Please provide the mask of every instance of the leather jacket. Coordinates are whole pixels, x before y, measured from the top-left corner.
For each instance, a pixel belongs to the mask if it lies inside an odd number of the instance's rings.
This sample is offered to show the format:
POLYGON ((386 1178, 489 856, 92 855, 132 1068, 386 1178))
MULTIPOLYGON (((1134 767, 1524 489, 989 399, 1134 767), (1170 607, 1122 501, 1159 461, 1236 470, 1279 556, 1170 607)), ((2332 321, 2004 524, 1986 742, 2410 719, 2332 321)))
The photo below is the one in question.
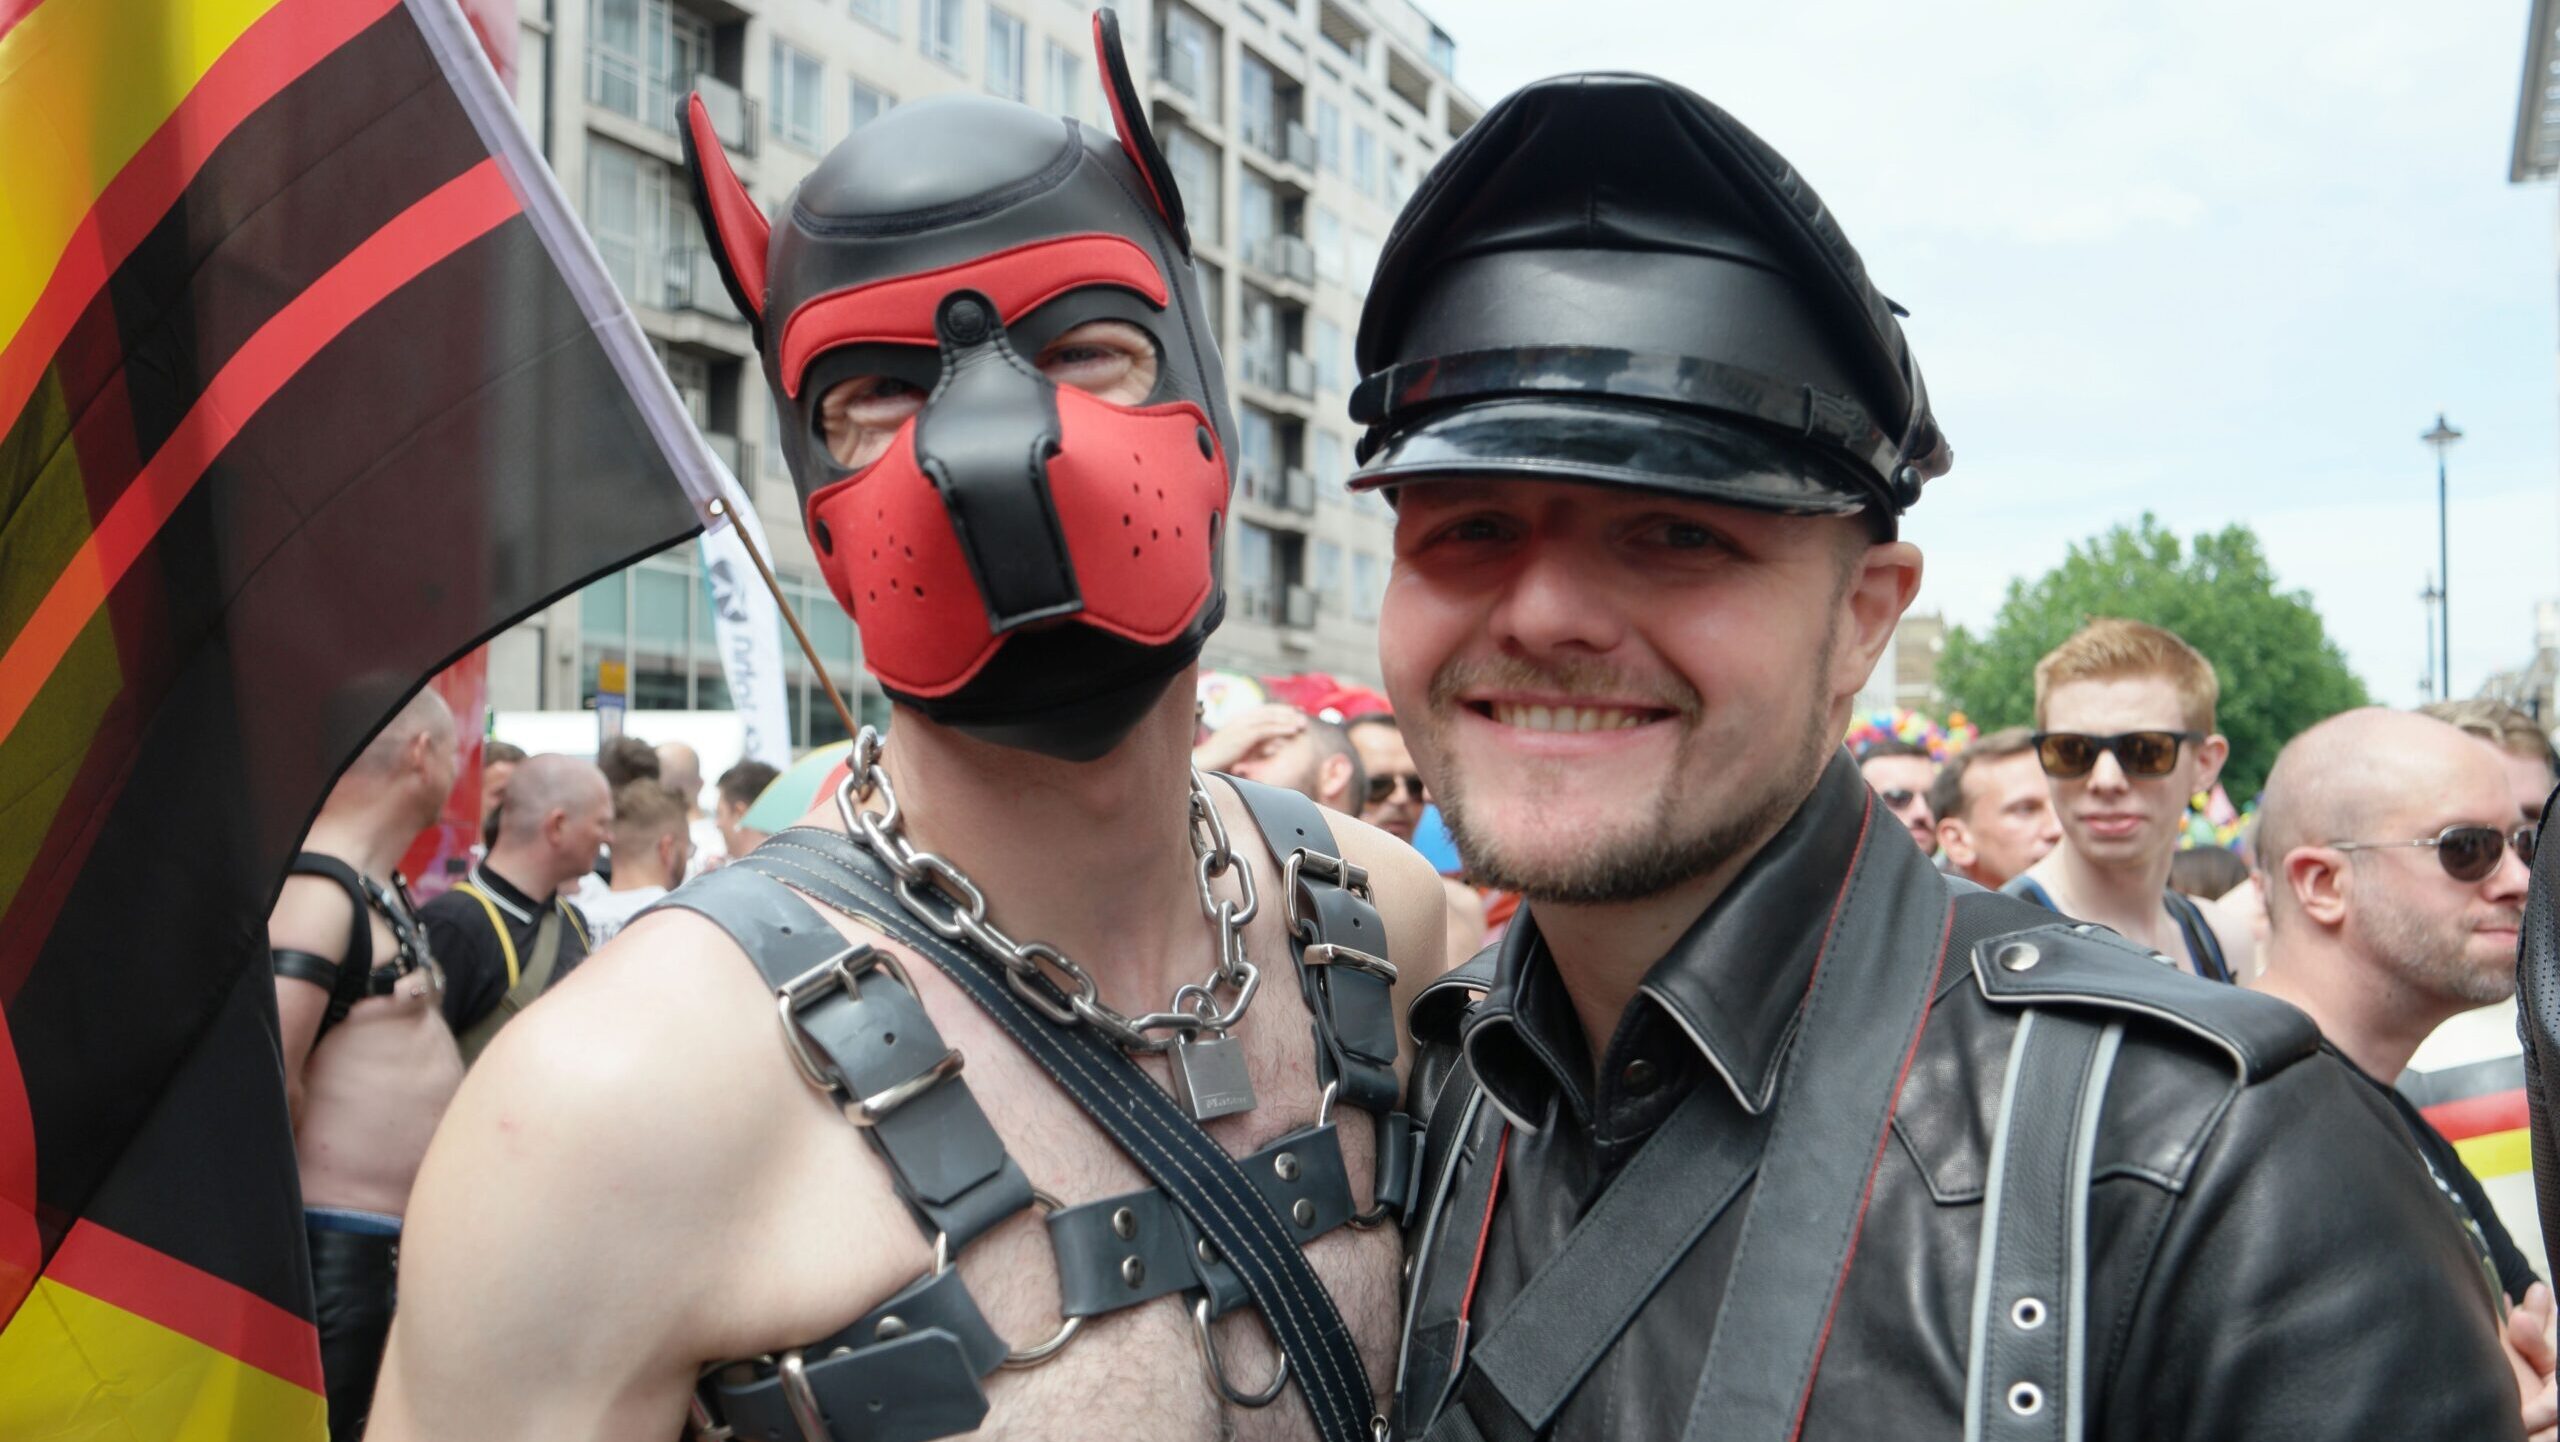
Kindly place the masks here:
POLYGON ((1963 1435, 1992 1139, 2021 1018, 2043 1009, 2124 1025, 2087 1162, 2080 1411, 2096 1438, 2493 1438, 2519 1435, 2518 1401, 2497 1335, 2499 1308, 2456 1218, 2385 1103, 2321 1045, 2307 1017, 2269 998, 2195 980, 2102 932, 1928 871, 1897 826, 1885 824, 1844 752, 1795 816, 1650 973, 1596 1067, 1527 909, 1499 948, 1424 993, 1412 1016, 1424 1052, 1412 1110, 1434 1123, 1426 1148, 1397 1431, 1409 1437, 1952 1439, 1963 1435), (1476 1367, 1513 1305, 1658 1126, 1698 1090, 1716 1128, 1765 1132, 1768 1146, 1734 1198, 1651 1282, 1640 1307, 1599 1345, 1553 1415, 1524 1422, 1476 1367), (1911 978, 1936 958, 1935 976, 1909 988, 1914 1037, 1868 1123, 1791 1126, 1789 1094, 1821 1059, 1798 1055, 1863 1025, 1890 1049, 1903 1046, 1899 1019, 1840 1010, 1894 1006, 1881 984, 1835 996, 1830 1030, 1810 1022, 1823 977, 1911 978), (1827 1156, 1853 1184, 1846 1227, 1763 1209, 1781 1165, 1799 1169, 1827 1156), (1728 1280, 1774 1273, 1821 1284, 1739 1291, 1728 1280), (1860 927, 1857 912, 1899 898, 1927 900, 1860 927), (1463 1131, 1455 1119, 1471 1082, 1484 1093, 1463 1131), (2041 952, 2002 951, 2032 930, 2041 952))

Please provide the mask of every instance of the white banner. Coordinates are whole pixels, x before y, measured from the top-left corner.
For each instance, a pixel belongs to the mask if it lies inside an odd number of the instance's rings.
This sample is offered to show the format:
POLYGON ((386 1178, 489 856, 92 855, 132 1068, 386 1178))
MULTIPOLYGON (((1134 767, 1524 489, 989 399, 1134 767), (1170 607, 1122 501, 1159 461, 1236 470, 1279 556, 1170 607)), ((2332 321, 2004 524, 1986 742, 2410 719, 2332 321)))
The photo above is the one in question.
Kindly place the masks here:
POLYGON ((776 601, 765 587, 733 526, 746 526, 760 555, 772 556, 756 511, 737 479, 715 457, 714 464, 733 525, 704 530, 699 543, 710 595, 717 644, 732 705, 744 723, 742 757, 786 769, 791 764, 790 713, 782 659, 782 624, 776 601))

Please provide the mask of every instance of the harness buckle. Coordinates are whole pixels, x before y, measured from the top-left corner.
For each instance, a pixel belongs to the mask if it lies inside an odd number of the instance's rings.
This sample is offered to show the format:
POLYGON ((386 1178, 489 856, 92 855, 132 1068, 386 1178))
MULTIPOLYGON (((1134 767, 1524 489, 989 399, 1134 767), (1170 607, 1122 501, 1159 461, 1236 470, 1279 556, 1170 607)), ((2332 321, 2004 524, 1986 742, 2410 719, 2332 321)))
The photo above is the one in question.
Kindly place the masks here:
POLYGON ((1315 942, 1304 946, 1301 960, 1307 966, 1345 966, 1374 975, 1391 985, 1398 980, 1398 968, 1385 958, 1350 947, 1328 942, 1315 942))
POLYGON ((1292 852, 1284 864, 1284 891, 1295 893, 1303 876, 1335 884, 1366 900, 1372 898, 1368 870, 1339 857, 1302 848, 1292 852))
POLYGON ((873 1127, 893 1112, 962 1070, 965 1060, 961 1051, 954 1047, 927 1070, 863 1099, 857 1104, 852 1120, 857 1127, 873 1127))
MULTIPOLYGON (((779 986, 776 992, 778 1011, 789 1052, 805 1080, 817 1090, 838 1097, 848 1092, 842 1075, 826 1057, 813 1052, 807 1035, 797 1022, 797 1014, 823 998, 830 989, 840 989, 850 998, 860 998, 859 977, 875 969, 884 970, 911 993, 916 989, 897 957, 864 942, 849 947, 779 986)), ((912 1080, 863 1101, 866 1126, 911 1097, 912 1080), (877 1114, 869 1110, 874 1100, 885 1100, 886 1104, 877 1114)), ((946 1067, 958 1071, 956 1050, 926 1076, 938 1082, 946 1067)))

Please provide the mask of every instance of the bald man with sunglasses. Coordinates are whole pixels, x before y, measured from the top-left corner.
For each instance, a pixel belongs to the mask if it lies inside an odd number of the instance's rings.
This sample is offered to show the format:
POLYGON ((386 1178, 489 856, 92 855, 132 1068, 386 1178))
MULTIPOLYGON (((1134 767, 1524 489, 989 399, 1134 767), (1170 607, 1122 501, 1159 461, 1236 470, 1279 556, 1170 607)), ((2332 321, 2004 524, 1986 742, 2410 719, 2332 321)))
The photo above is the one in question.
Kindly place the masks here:
POLYGON ((2451 1145, 2392 1084, 2430 1033, 2457 1014, 2512 998, 2533 839, 2496 755, 2464 732, 2428 717, 2367 708, 2342 714, 2309 729, 2286 746, 2272 771, 2260 816, 2258 857, 2268 897, 2269 932, 2254 987, 2311 1015, 2329 1043, 2400 1117, 2431 1176, 2452 1202, 2505 1303, 2505 1341, 2525 1404, 2524 1427, 2536 1439, 2551 1437, 2560 1412, 2553 1386, 2553 1296, 2501 1224, 2484 1189, 2451 1145))
POLYGON ((2190 798, 2211 790, 2229 751, 2227 740, 2214 732, 2218 684, 2210 663, 2177 635, 2140 622, 2101 617, 2041 659, 2035 671, 2036 757, 2047 778, 2063 838, 2053 850, 2003 890, 2073 918, 2105 926, 2207 979, 2229 983, 2247 958, 2250 938, 2166 885, 2190 798))

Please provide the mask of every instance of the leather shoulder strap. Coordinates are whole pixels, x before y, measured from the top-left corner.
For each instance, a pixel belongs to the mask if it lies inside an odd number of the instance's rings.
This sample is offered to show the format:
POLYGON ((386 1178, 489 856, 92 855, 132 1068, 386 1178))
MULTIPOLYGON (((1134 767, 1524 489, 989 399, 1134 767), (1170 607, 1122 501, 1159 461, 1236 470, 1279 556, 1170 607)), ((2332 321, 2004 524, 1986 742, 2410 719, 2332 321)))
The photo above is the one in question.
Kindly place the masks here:
POLYGON ((1732 1442, 1781 1442, 1796 1437, 1821 1364, 1833 1311, 1846 1280, 1899 1094, 1946 967, 1953 917, 1951 888, 1913 846, 1877 843, 1877 826, 1894 824, 1870 795, 1858 850, 1834 905, 1836 920, 1816 965, 1780 1085, 1761 1172, 1742 1226, 1684 1437, 1732 1442))
POLYGON ((2185 1031, 2225 1052, 2243 1084, 2257 1082, 2316 1052, 2321 1038, 2315 1024, 2297 1010, 2270 997, 2238 987, 2200 981, 2170 959, 2135 946, 2101 927, 2059 921, 1984 938, 1971 949, 1971 969, 1982 994, 1993 1006, 2053 1008, 2111 1013, 2185 1031))
POLYGON ((1724 1087, 1699 1084, 1644 1144, 1469 1354, 1472 1374, 1493 1396, 1474 1393, 1475 1406, 1501 1405, 1534 1436, 1545 1429, 1678 1263, 1743 1190, 1759 1165, 1768 1116, 1742 1114, 1724 1087))
POLYGON ((1965 1442, 2078 1442, 2084 1433, 2088 1281, 2088 1222, 2094 1151, 2107 1085, 2124 1031, 2123 1021, 2030 1011, 2021 1016, 2014 1035, 1990 1152, 1971 1317, 1964 1431, 1965 1442))
POLYGON ((343 859, 321 853, 305 851, 296 854, 288 874, 320 876, 334 882, 347 895, 352 911, 346 951, 328 980, 330 998, 313 1046, 348 1015, 367 990, 373 960, 372 936, 367 893, 359 873, 343 859))
POLYGON ((2182 893, 2171 891, 2165 894, 2167 908, 2177 923, 2193 958, 2196 974, 2206 980, 2229 984, 2235 982, 2218 937, 2196 901, 2182 893))
POLYGON ((1400 1091, 1394 1069, 1399 1041, 1391 998, 1396 969, 1390 957, 1386 925, 1369 897, 1365 874, 1344 860, 1321 807, 1298 792, 1225 776, 1247 808, 1283 876, 1282 903, 1290 920, 1290 944, 1303 996, 1316 1023, 1320 1083, 1340 1085, 1341 1101, 1381 1117, 1395 1110, 1400 1091))

